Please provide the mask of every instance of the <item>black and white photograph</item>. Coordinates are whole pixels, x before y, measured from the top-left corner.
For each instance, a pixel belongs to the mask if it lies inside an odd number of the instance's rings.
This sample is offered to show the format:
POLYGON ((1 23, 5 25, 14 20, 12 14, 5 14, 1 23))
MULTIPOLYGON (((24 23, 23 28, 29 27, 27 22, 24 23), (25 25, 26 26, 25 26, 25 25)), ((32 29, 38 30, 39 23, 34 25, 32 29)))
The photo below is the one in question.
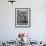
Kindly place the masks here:
POLYGON ((30 27, 30 15, 31 17, 30 12, 30 8, 16 8, 15 11, 15 26, 18 27, 30 27))

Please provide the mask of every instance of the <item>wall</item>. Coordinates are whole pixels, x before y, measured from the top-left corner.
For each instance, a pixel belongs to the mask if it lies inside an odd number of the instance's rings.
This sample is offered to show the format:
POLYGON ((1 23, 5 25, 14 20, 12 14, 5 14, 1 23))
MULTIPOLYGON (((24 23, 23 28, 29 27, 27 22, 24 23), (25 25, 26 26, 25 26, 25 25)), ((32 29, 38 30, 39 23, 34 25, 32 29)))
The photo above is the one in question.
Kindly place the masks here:
POLYGON ((31 36, 30 35, 31 39, 39 41, 42 40, 46 40, 46 35, 45 37, 46 33, 46 20, 45 22, 46 18, 46 5, 45 7, 46 3, 45 4, 46 1, 44 0, 17 0, 17 2, 12 5, 11 3, 6 0, 0 0, 0 41, 5 40, 5 41, 8 40, 15 40, 16 39, 19 32, 22 32, 29 33, 31 36), (31 27, 29 28, 16 28, 15 25, 15 8, 31 8, 31 27))

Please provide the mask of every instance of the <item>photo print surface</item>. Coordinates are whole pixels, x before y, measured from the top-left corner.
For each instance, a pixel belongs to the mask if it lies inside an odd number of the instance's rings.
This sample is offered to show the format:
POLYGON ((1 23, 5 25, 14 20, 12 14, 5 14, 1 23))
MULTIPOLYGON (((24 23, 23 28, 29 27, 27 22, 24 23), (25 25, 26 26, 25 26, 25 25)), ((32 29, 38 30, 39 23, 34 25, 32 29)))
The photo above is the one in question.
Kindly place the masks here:
POLYGON ((29 27, 30 25, 29 18, 30 20, 30 9, 28 8, 16 8, 16 24, 15 25, 19 27, 29 27))

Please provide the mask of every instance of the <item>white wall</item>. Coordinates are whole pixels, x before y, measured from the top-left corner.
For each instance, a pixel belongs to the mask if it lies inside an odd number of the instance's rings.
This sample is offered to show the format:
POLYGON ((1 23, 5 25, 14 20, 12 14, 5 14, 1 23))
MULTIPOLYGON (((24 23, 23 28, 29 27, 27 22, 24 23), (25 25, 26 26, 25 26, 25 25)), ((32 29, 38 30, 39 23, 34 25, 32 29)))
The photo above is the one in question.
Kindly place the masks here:
POLYGON ((46 1, 44 0, 17 0, 17 2, 12 5, 11 3, 6 0, 0 0, 0 40, 15 40, 19 32, 22 32, 29 33, 31 36, 30 35, 31 39, 39 41, 42 40, 46 40, 46 35, 45 37, 46 33, 46 8, 45 4, 46 6, 46 1), (29 28, 16 28, 15 25, 15 8, 31 8, 31 27, 29 28))

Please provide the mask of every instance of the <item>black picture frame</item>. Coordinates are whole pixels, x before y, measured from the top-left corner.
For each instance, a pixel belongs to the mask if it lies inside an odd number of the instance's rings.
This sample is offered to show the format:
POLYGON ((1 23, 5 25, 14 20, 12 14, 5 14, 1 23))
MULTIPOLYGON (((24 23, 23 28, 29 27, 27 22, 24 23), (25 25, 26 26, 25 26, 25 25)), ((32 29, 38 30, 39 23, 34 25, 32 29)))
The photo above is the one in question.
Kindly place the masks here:
POLYGON ((29 8, 15 8, 15 27, 31 27, 31 9, 29 8))

